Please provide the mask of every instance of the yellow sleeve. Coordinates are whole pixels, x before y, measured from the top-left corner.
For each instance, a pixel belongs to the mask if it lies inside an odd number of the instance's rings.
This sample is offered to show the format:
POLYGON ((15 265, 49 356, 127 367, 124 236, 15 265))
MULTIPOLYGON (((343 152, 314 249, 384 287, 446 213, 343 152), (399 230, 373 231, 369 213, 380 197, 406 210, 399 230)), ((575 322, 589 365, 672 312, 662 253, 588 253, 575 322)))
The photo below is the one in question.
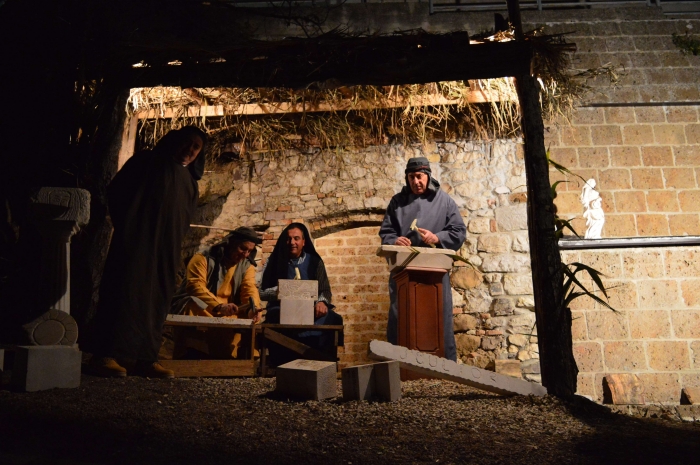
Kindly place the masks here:
POLYGON ((254 266, 250 266, 246 271, 241 284, 240 291, 240 304, 242 305, 248 302, 250 297, 252 297, 255 303, 256 307, 261 307, 259 292, 256 286, 255 281, 255 276, 256 270, 254 266))
POLYGON ((186 280, 186 291, 188 295, 199 298, 208 305, 208 310, 213 308, 224 302, 207 289, 207 274, 208 260, 202 254, 195 254, 190 261, 187 267, 186 280))

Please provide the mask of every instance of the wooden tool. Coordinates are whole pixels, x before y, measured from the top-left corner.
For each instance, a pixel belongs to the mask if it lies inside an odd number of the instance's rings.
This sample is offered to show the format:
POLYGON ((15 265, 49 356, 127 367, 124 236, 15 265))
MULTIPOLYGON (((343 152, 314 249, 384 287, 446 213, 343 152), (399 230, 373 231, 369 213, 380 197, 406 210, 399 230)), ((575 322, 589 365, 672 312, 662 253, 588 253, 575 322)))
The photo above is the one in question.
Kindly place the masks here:
MULTIPOLYGON (((418 233, 423 240, 424 242, 425 240, 425 236, 418 230, 417 223, 417 219, 414 219, 412 223, 411 222, 410 230, 418 232, 418 233)), ((431 247, 434 248, 437 247, 433 244, 427 244, 431 247)))

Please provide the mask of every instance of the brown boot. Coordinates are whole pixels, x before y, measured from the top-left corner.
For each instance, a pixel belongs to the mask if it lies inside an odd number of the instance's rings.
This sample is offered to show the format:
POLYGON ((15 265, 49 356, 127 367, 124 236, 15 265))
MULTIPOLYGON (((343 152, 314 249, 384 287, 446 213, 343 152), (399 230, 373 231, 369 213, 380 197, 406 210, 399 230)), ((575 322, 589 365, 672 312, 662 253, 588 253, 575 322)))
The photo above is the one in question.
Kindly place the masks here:
POLYGON ((115 358, 108 357, 93 357, 88 367, 91 374, 104 377, 127 377, 127 370, 116 362, 115 358))
POLYGON ((158 361, 150 363, 146 362, 139 362, 137 366, 137 374, 144 377, 153 378, 166 379, 170 379, 174 378, 174 371, 164 368, 158 361))

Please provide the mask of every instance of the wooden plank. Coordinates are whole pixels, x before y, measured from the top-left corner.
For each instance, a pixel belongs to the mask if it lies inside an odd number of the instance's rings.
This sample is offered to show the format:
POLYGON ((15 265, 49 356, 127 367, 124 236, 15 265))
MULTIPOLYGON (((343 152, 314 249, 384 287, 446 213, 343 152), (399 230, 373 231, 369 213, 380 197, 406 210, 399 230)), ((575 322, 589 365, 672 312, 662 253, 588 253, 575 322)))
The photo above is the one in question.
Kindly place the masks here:
POLYGON ((258 326, 261 328, 278 329, 286 330, 284 329, 293 330, 302 330, 317 331, 315 330, 324 331, 334 330, 337 331, 342 331, 345 327, 342 325, 302 325, 280 324, 266 324, 264 323, 258 326))
POLYGON ((254 360, 158 360, 163 367, 174 371, 176 377, 230 377, 255 376, 255 364, 254 360))
MULTIPOLYGON (((379 103, 346 99, 336 103, 328 103, 312 104, 307 102, 303 103, 278 102, 274 103, 244 104, 236 106, 213 105, 193 106, 187 107, 184 112, 171 108, 159 109, 153 108, 134 114, 139 119, 153 119, 178 117, 215 117, 241 115, 261 115, 342 111, 383 109, 442 105, 456 105, 465 102, 462 100, 450 99, 440 95, 421 95, 408 98, 396 98, 379 103)), ((480 89, 471 92, 465 100, 469 103, 485 103, 501 101, 502 94, 480 89)))
POLYGON ((180 315, 168 315, 165 322, 165 325, 172 326, 186 326, 209 327, 220 327, 237 328, 235 327, 245 328, 253 326, 254 324, 252 319, 229 318, 217 317, 194 316, 180 315))
POLYGON ((266 328, 262 334, 264 338, 281 345, 301 355, 302 358, 316 360, 337 362, 333 356, 317 350, 306 345, 269 328, 266 328))
POLYGON ((148 66, 129 69, 124 75, 125 81, 129 87, 177 86, 182 87, 271 87, 304 88, 316 82, 332 88, 356 85, 378 85, 413 84, 457 80, 484 79, 529 74, 532 50, 529 44, 517 41, 498 43, 471 44, 466 30, 449 34, 426 34, 349 38, 332 38, 290 39, 279 41, 249 43, 227 53, 226 62, 208 63, 185 63, 179 66, 171 66, 158 61, 158 57, 143 51, 142 58, 148 66))

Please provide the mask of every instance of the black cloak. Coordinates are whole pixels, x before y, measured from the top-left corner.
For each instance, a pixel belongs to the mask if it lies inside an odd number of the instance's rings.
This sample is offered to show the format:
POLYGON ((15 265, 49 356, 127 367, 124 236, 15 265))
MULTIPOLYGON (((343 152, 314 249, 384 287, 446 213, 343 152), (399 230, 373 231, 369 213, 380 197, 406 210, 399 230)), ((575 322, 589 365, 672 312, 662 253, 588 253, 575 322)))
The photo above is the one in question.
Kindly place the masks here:
MULTIPOLYGON (((201 177, 205 161, 204 146, 195 161, 185 168, 172 155, 188 132, 182 129, 167 134, 154 150, 138 153, 128 160, 108 187, 109 208, 114 230, 102 280, 96 319, 98 341, 95 350, 96 355, 150 362, 156 360, 161 345, 162 329, 175 288, 177 270, 180 263, 181 243, 188 228, 198 200, 197 180, 201 177)), ((198 135, 206 143, 204 133, 198 135)))

